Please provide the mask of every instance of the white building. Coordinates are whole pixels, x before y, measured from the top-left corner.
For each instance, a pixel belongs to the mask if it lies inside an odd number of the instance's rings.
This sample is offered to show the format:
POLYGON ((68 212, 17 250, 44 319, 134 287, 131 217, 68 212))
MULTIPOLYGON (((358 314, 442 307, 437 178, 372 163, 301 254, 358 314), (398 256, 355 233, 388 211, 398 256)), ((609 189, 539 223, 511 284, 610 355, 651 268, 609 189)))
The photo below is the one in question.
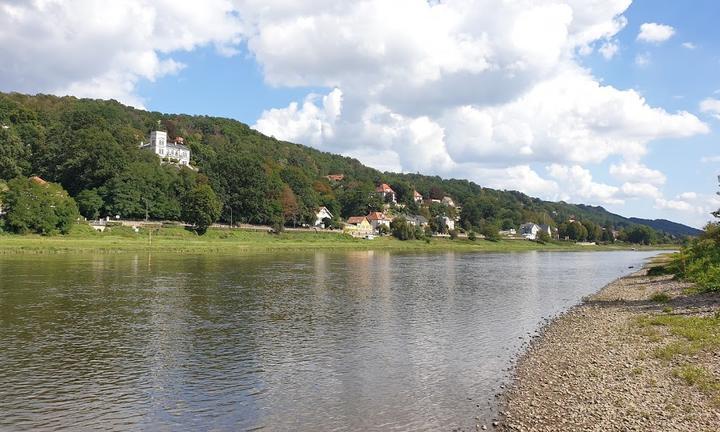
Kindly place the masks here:
POLYGON ((452 219, 446 216, 442 216, 441 220, 444 226, 446 227, 447 231, 451 231, 455 230, 455 221, 452 219))
POLYGON ((167 132, 161 131, 151 131, 149 143, 141 143, 139 147, 153 150, 156 155, 162 159, 168 159, 176 162, 181 165, 188 166, 190 165, 190 149, 184 145, 183 137, 177 137, 174 142, 168 142, 167 136, 167 132))
POLYGON ((331 219, 334 217, 331 213, 325 206, 319 208, 319 209, 316 213, 316 218, 314 226, 323 228, 327 228, 324 223, 325 218, 326 219, 331 219))
POLYGON ((520 232, 521 236, 529 240, 535 240, 538 234, 541 230, 537 224, 531 223, 525 223, 520 226, 520 232))

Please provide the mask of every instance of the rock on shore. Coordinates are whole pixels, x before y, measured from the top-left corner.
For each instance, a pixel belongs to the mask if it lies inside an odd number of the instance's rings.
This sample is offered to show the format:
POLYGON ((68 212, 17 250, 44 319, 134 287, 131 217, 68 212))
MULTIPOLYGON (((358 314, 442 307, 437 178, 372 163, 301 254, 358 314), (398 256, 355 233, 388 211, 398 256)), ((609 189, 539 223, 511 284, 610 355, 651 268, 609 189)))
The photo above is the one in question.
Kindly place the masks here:
POLYGON ((514 384, 506 394, 499 430, 513 431, 720 431, 720 399, 710 391, 704 391, 673 376, 678 367, 689 362, 705 367, 716 379, 720 379, 720 353, 717 348, 678 358, 662 359, 656 355, 658 348, 673 342, 675 336, 661 332, 649 337, 638 324, 639 317, 673 314, 707 316, 719 311, 720 297, 716 295, 683 295, 688 284, 675 281, 669 276, 647 277, 645 269, 615 281, 574 309, 552 322, 517 364, 514 384), (660 302, 656 293, 664 293, 668 296, 660 302))

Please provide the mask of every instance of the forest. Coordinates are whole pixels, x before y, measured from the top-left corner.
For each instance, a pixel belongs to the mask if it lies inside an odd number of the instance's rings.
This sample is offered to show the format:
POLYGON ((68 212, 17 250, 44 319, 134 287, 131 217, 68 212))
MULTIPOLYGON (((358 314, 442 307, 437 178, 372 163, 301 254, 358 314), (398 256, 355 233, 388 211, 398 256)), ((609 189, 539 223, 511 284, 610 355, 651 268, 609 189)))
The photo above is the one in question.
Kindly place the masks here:
MULTIPOLYGON (((89 219, 115 215, 129 219, 176 220, 199 219, 286 226, 311 223, 319 206, 325 206, 333 213, 335 225, 341 219, 382 209, 384 202, 374 193, 376 185, 385 182, 397 192, 398 212, 432 217, 456 211, 440 204, 419 208, 412 198, 416 190, 426 198, 440 199, 449 195, 462 209, 459 216, 460 227, 468 231, 486 232, 517 227, 526 222, 551 225, 578 239, 601 240, 602 232, 646 225, 654 221, 630 220, 599 207, 544 201, 516 191, 503 191, 486 188, 469 181, 416 174, 381 172, 366 166, 354 159, 267 137, 238 121, 223 118, 150 112, 125 106, 115 101, 10 93, 0 93, 0 179, 7 183, 16 178, 36 176, 45 181, 59 184, 74 200, 80 213, 89 219), (163 163, 152 152, 138 148, 141 141, 146 141, 151 130, 165 130, 169 138, 182 137, 192 153, 191 164, 195 169, 163 163), (342 181, 331 181, 325 177, 331 174, 343 174, 342 181), (578 221, 580 226, 567 226, 570 219, 578 221), (199 216, 198 209, 210 209, 199 216)), ((672 223, 667 231, 650 230, 654 239, 671 240, 693 232, 692 228, 672 223)))

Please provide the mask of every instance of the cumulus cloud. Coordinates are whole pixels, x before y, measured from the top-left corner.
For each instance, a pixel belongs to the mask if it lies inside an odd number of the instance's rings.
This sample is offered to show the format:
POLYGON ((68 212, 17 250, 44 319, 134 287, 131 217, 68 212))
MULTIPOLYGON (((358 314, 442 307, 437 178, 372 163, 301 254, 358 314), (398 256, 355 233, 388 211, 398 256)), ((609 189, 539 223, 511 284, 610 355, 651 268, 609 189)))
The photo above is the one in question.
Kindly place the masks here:
POLYGON ((136 93, 136 84, 142 79, 153 81, 165 75, 177 72, 183 65, 169 57, 170 52, 191 50, 199 46, 213 44, 222 53, 231 54, 240 39, 240 24, 233 13, 232 3, 228 0, 210 0, 200 3, 135 0, 112 2, 100 0, 79 0, 71 2, 49 1, 3 2, 0 6, 0 45, 2 49, 2 60, 0 64, 0 90, 34 93, 41 92, 116 99, 139 106, 143 103, 136 93))
POLYGON ((550 176, 558 181, 559 184, 563 185, 563 190, 568 191, 565 199, 574 199, 589 200, 606 204, 621 204, 625 201, 618 197, 619 188, 617 187, 593 181, 592 175, 590 171, 578 165, 567 166, 556 164, 552 164, 547 169, 550 176))
POLYGON ((620 190, 622 195, 628 198, 641 198, 645 197, 654 198, 659 198, 661 194, 660 190, 654 184, 646 183, 636 183, 626 182, 621 186, 620 190))
POLYGON ((618 164, 612 164, 609 169, 610 174, 616 178, 622 181, 660 185, 664 184, 666 180, 666 176, 658 170, 652 169, 638 162, 627 162, 625 161, 618 164))
POLYGON ((286 108, 265 110, 261 117, 253 127, 267 135, 286 140, 290 137, 296 141, 319 147, 325 142, 334 138, 335 132, 335 124, 342 111, 342 90, 335 89, 325 96, 313 94, 307 96, 301 107, 298 103, 293 102, 286 108))
POLYGON ((651 43, 661 43, 671 38, 675 34, 675 30, 672 26, 655 23, 643 23, 640 28, 640 31, 637 36, 637 40, 639 41, 651 43))
POLYGON ((720 100, 713 98, 709 98, 702 100, 699 107, 701 112, 706 113, 716 118, 716 119, 720 119, 720 100))
POLYGON ((619 52, 619 47, 617 43, 608 41, 608 42, 603 43, 599 50, 602 56, 607 60, 611 59, 619 52))

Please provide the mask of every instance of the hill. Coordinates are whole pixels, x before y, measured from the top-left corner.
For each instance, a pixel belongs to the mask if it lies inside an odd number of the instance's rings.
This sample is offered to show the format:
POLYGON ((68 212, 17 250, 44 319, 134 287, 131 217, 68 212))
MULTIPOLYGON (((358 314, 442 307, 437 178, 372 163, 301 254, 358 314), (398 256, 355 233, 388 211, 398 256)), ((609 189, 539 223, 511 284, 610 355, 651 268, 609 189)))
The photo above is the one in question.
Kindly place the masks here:
POLYGON ((630 219, 609 212, 601 207, 544 201, 516 191, 503 191, 486 188, 469 181, 431 176, 382 172, 363 165, 358 160, 267 137, 240 122, 223 118, 142 111, 113 101, 42 95, 0 94, 0 179, 35 175, 60 184, 76 199, 82 213, 88 217, 119 215, 126 218, 181 219, 181 199, 197 184, 209 184, 222 202, 221 221, 296 225, 311 222, 318 206, 326 206, 338 219, 382 209, 384 202, 374 193, 376 185, 387 182, 397 193, 399 205, 395 211, 434 217, 443 214, 454 217, 456 209, 436 203, 420 208, 413 199, 414 190, 435 201, 449 196, 461 207, 460 222, 465 229, 481 229, 487 226, 512 228, 529 221, 559 226, 571 218, 611 229, 620 229, 639 224, 649 226, 672 235, 697 234, 693 228, 671 222, 630 219), (150 132, 157 129, 166 131, 169 138, 182 137, 192 152, 191 169, 160 163, 153 153, 138 147, 150 132), (343 174, 342 180, 328 180, 329 174, 343 174))
POLYGON ((697 236, 703 233, 703 231, 698 229, 664 219, 658 219, 652 220, 630 217, 629 221, 635 224, 649 226, 657 231, 679 236, 697 236))

